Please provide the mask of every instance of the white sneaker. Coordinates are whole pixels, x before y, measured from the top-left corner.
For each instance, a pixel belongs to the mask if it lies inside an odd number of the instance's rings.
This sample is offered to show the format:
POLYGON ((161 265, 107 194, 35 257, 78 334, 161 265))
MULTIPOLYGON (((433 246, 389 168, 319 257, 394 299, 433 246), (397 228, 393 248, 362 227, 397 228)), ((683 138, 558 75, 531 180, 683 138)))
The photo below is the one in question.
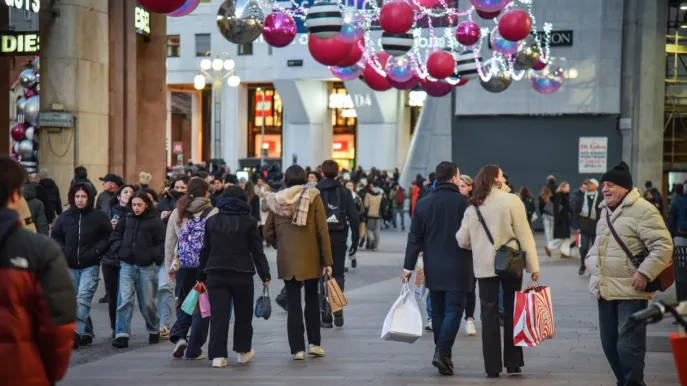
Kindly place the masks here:
POLYGON ((173 352, 173 357, 176 358, 182 358, 188 345, 188 343, 186 339, 180 338, 177 342, 175 348, 173 352))
POLYGON ((255 351, 253 350, 249 351, 251 352, 243 353, 239 353, 238 356, 238 362, 242 364, 248 363, 251 360, 255 357, 255 351))
POLYGON ((305 360, 305 352, 301 351, 302 352, 297 352, 297 353, 293 355, 293 359, 296 360, 300 361, 305 360))
POLYGON ((468 320, 467 322, 466 320, 465 331, 467 336, 476 336, 477 334, 476 327, 475 329, 474 321, 470 320, 468 320))
POLYGON ((315 346, 317 345, 310 344, 308 347, 308 354, 312 356, 319 357, 324 357, 325 355, 325 351, 319 346, 315 346))
POLYGON ((227 366, 228 364, 226 358, 215 358, 213 361, 212 367, 215 368, 222 368, 227 366))

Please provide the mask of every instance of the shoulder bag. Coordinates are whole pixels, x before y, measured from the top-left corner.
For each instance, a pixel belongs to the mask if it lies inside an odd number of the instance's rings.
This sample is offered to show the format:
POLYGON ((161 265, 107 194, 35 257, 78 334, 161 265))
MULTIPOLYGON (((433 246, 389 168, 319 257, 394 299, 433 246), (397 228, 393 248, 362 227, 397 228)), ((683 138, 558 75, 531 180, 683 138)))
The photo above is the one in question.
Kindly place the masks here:
MULTIPOLYGON (((671 261, 667 267, 657 276, 655 280, 647 284, 644 292, 653 292, 658 291, 665 292, 668 288, 672 286, 675 280, 675 273, 672 258, 671 261)), ((643 261, 648 255, 648 251, 645 251, 635 257, 627 246, 618 235, 611 220, 609 211, 606 209, 606 217, 609 228, 615 240, 635 267, 635 268, 639 268, 643 261)))
POLYGON ((505 244, 497 248, 494 243, 494 240, 486 224, 478 206, 474 206, 479 220, 482 225, 490 242, 496 250, 494 264, 496 275, 503 277, 512 277, 521 278, 526 264, 525 258, 526 256, 526 252, 521 250, 519 241, 515 238, 512 238, 505 243, 507 244, 515 239, 518 249, 514 249, 506 245, 505 244))

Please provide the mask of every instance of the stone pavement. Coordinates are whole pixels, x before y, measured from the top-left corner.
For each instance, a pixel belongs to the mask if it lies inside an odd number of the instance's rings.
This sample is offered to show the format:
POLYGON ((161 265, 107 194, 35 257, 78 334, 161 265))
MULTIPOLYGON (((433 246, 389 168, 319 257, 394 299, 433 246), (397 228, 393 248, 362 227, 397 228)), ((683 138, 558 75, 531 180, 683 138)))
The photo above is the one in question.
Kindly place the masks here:
MULTIPOLYGON (((109 346, 109 340, 102 336, 94 346, 81 349, 77 356, 82 359, 75 362, 60 386, 113 386, 262 385, 326 386, 353 385, 389 386, 416 385, 616 385, 600 346, 596 305, 587 290, 587 279, 577 276, 578 262, 555 260, 541 254, 542 268, 541 283, 552 287, 556 332, 555 339, 543 342, 539 347, 525 350, 525 367, 521 376, 504 376, 496 380, 486 379, 484 371, 480 337, 466 337, 461 329, 453 354, 457 374, 452 377, 441 377, 431 365, 433 346, 431 332, 412 345, 380 340, 381 327, 386 314, 399 293, 400 283, 398 278, 402 266, 405 236, 400 233, 384 232, 380 251, 373 253, 359 252, 359 268, 348 275, 351 289, 346 292, 350 305, 346 309, 346 325, 343 329, 323 330, 323 346, 327 353, 326 358, 295 362, 291 358, 286 335, 286 313, 275 306, 271 320, 254 320, 254 345, 257 355, 251 364, 237 365, 235 355, 231 356, 229 368, 212 370, 210 361, 175 360, 170 356, 173 346, 167 342, 152 346, 137 344, 140 348, 82 364, 92 350, 97 351, 99 346, 109 346), (357 279, 366 275, 366 269, 375 272, 364 280, 357 279)), ((647 355, 646 380, 648 385, 678 385, 672 354, 665 352, 651 352, 647 355)), ((669 323, 650 327, 650 335, 662 337, 676 328, 669 323)), ((132 331, 142 341, 146 332, 139 323, 132 331)), ((281 289, 281 283, 274 282, 272 295, 281 289)), ((274 251, 269 251, 269 259, 274 262, 274 251)), ((538 245, 544 244, 538 235, 538 245)))

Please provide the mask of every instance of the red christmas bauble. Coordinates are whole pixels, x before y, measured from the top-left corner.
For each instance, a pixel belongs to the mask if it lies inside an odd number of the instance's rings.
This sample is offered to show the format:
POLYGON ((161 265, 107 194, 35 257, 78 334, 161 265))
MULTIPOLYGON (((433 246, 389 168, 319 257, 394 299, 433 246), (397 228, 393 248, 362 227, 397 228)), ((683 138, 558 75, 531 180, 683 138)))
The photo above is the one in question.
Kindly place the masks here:
POLYGON ((442 79, 446 78, 450 76, 454 73, 455 65, 455 61, 454 57, 450 52, 446 51, 435 51, 428 57, 426 65, 428 73, 433 77, 438 79, 442 79))
POLYGON ((411 79, 405 82, 398 82, 388 77, 388 81, 391 86, 399 90, 409 90, 413 88, 420 83, 420 79, 416 76, 413 76, 411 79))
POLYGON ((448 94, 453 90, 453 86, 445 82, 437 81, 430 81, 427 79, 421 80, 421 86, 424 91, 429 95, 435 97, 440 97, 444 96, 448 94))
POLYGON ((353 65, 359 62, 363 55, 363 52, 360 47, 365 47, 365 41, 363 37, 357 39, 351 44, 351 48, 350 52, 346 58, 337 64, 337 66, 342 67, 348 67, 353 65))
POLYGON ((491 20, 497 17, 501 12, 502 11, 488 12, 482 11, 478 9, 476 9, 477 14, 483 19, 487 20, 491 20))
POLYGON ((379 20, 381 28, 386 32, 394 34, 401 34, 405 33, 411 29, 414 22, 414 12, 412 7, 406 2, 402 0, 395 0, 384 5, 381 10, 379 20))
POLYGON ((336 37, 329 39, 320 39, 309 33, 308 40, 308 48, 313 58, 320 63, 327 66, 334 66, 348 58, 352 48, 352 43, 347 43, 336 37))
POLYGON ((516 42, 528 37, 532 29, 532 21, 529 15, 524 10, 512 10, 507 12, 499 19, 498 28, 499 32, 503 38, 509 41, 516 42))
POLYGON ((548 64, 548 62, 543 60, 542 58, 539 58, 532 68, 532 69, 536 71, 540 71, 546 68, 548 64))
POLYGON ((384 72, 390 55, 385 52, 381 51, 375 54, 366 65, 362 75, 365 83, 372 89, 376 91, 387 91, 392 87, 387 77, 378 73, 372 63, 375 63, 374 58, 376 58, 384 72))
POLYGON ((14 141, 18 142, 22 141, 26 139, 26 130, 27 130, 29 126, 28 125, 23 123, 20 123, 11 128, 10 132, 11 136, 14 141))
POLYGON ((165 14, 173 12, 179 9, 185 4, 186 0, 138 0, 138 4, 145 9, 153 13, 165 14))
POLYGON ((468 79, 464 78, 460 78, 459 81, 454 87, 459 87, 464 85, 468 83, 469 81, 468 79))

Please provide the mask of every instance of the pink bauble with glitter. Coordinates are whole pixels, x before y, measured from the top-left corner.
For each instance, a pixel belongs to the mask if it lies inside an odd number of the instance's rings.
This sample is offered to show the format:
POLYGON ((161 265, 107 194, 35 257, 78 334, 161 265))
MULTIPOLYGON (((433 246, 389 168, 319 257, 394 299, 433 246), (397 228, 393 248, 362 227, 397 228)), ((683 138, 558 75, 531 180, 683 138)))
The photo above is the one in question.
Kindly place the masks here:
POLYGON ((24 95, 25 98, 28 99, 38 94, 38 92, 33 88, 29 88, 31 89, 26 89, 24 95))
POLYGON ((384 5, 381 9, 379 19, 380 25, 385 32, 393 34, 402 34, 408 32, 412 27, 414 23, 414 12, 410 4, 403 0, 394 0, 384 5))
POLYGON ((474 7, 474 8, 480 11, 487 12, 497 12, 502 10, 507 5, 512 1, 510 0, 469 0, 474 7))
POLYGON ((421 86, 424 91, 429 95, 435 97, 442 97, 448 94, 453 90, 453 86, 445 82, 437 81, 431 81, 427 79, 421 80, 421 86))
POLYGON ((185 16, 193 12, 198 6, 200 2, 200 0, 186 0, 184 4, 178 9, 177 10, 167 14, 167 16, 176 17, 180 17, 185 16))
POLYGON ((533 67, 531 68, 536 71, 540 71, 547 67, 548 64, 549 63, 540 57, 533 67))
POLYGON ((297 27, 293 18, 286 14, 279 12, 268 14, 264 21, 263 34, 264 41, 271 46, 280 48, 289 45, 294 39, 297 33, 297 27))
POLYGON ((475 44, 480 40, 481 36, 481 32, 480 28, 478 24, 472 21, 464 21, 459 24, 456 30, 455 35, 458 42, 465 46, 471 46, 475 44))
POLYGON ((419 84, 420 80, 417 76, 413 76, 411 79, 405 82, 398 82, 388 77, 388 80, 391 86, 399 90, 409 90, 413 88, 419 84))
POLYGON ((184 6, 186 0, 138 0, 138 4, 147 10, 153 13, 166 14, 174 12, 184 6))
POLYGON ((476 13, 483 19, 486 20, 490 20, 494 19, 498 16, 500 15, 501 11, 491 12, 486 12, 476 9, 476 13))

